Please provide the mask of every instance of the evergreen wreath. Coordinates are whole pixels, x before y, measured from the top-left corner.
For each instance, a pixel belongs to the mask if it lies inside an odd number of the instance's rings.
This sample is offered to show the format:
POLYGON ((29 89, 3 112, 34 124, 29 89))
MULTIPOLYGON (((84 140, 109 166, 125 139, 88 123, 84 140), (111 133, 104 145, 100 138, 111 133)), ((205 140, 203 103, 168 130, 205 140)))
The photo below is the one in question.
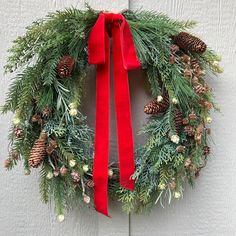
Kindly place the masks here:
MULTIPOLYGON (((40 191, 43 202, 47 203, 50 199, 54 200, 55 210, 59 221, 63 221, 65 210, 74 205, 91 206, 94 186, 93 173, 94 134, 93 129, 86 124, 86 118, 80 111, 84 85, 86 81, 86 74, 88 67, 88 50, 87 45, 90 31, 97 20, 100 13, 88 7, 87 11, 83 11, 73 8, 49 14, 46 19, 36 21, 28 28, 24 36, 18 37, 9 51, 10 55, 4 70, 10 73, 14 72, 14 78, 8 92, 5 103, 2 107, 2 113, 12 112, 15 114, 9 133, 10 144, 9 157, 5 161, 5 167, 10 170, 22 159, 24 163, 25 174, 29 175, 32 168, 40 167, 40 191)), ((164 15, 153 12, 139 11, 134 12, 127 10, 122 13, 129 25, 136 50, 141 65, 147 76, 147 81, 153 100, 144 106, 144 111, 147 115, 147 122, 139 132, 146 137, 146 143, 136 148, 135 153, 135 172, 131 177, 135 182, 135 190, 131 191, 121 187, 119 183, 119 169, 117 163, 110 164, 108 173, 109 179, 109 196, 123 203, 123 210, 127 212, 149 210, 158 202, 162 205, 165 197, 170 202, 172 198, 178 199, 182 197, 186 179, 192 187, 200 171, 206 164, 210 149, 208 145, 210 132, 208 124, 212 122, 209 110, 217 108, 213 100, 212 90, 207 83, 207 78, 215 78, 215 74, 223 72, 219 65, 220 57, 210 50, 202 40, 184 31, 196 25, 193 21, 175 21, 164 15)))

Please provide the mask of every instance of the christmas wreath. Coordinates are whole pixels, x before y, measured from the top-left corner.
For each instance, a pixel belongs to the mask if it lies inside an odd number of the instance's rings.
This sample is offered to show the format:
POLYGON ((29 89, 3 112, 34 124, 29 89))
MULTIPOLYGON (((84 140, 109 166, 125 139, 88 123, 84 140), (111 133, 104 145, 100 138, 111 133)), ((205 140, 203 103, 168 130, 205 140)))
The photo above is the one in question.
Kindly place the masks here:
POLYGON ((14 73, 14 79, 9 89, 5 103, 2 107, 2 113, 13 112, 15 113, 9 133, 9 156, 5 161, 5 168, 12 169, 19 161, 23 159, 26 176, 30 174, 32 168, 40 168, 40 192, 44 203, 53 198, 58 221, 63 221, 67 207, 73 205, 95 206, 96 210, 108 216, 107 196, 122 202, 124 210, 140 212, 145 209, 150 209, 159 201, 161 205, 165 196, 170 203, 172 197, 179 199, 182 195, 186 180, 192 185, 206 163, 210 150, 208 143, 210 132, 208 125, 212 120, 209 110, 217 108, 213 100, 212 90, 207 83, 207 79, 223 71, 219 66, 220 58, 200 39, 185 31, 196 24, 191 21, 179 21, 173 20, 162 14, 143 11, 132 12, 128 10, 118 14, 107 12, 99 12, 89 8, 85 12, 74 8, 49 14, 47 18, 33 23, 22 37, 18 37, 9 51, 10 55, 5 68, 6 72, 14 73), (145 137, 146 142, 134 149, 132 131, 127 70, 141 68, 146 74, 147 86, 154 99, 144 106, 144 111, 147 115, 147 121, 139 133, 145 137), (109 97, 110 41, 112 37, 114 68, 115 101, 118 136, 119 162, 109 164, 108 159, 109 133, 109 97), (82 113, 81 108, 86 80, 86 73, 90 64, 96 64, 96 123, 95 132, 86 123, 86 117, 82 113))

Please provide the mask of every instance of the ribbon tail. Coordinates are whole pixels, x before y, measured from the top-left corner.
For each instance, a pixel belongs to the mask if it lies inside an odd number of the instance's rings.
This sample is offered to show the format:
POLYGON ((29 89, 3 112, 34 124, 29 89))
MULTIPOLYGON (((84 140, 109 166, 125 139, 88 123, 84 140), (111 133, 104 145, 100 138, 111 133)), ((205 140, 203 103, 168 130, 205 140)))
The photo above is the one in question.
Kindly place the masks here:
POLYGON ((110 51, 109 38, 106 32, 105 37, 105 57, 106 63, 104 64, 97 65, 96 80, 96 116, 95 139, 95 147, 94 166, 93 170, 94 188, 94 199, 95 209, 99 212, 107 216, 108 216, 108 166, 109 144, 109 110, 110 88, 110 51))
POLYGON ((132 190, 134 189, 134 180, 130 178, 133 175, 135 167, 134 164, 134 147, 132 129, 131 115, 130 106, 130 99, 128 79, 128 73, 123 64, 123 60, 121 40, 121 29, 117 26, 112 27, 113 46, 113 50, 114 72, 114 96, 115 100, 116 120, 117 125, 118 145, 118 149, 120 169, 120 185, 127 189, 132 190))

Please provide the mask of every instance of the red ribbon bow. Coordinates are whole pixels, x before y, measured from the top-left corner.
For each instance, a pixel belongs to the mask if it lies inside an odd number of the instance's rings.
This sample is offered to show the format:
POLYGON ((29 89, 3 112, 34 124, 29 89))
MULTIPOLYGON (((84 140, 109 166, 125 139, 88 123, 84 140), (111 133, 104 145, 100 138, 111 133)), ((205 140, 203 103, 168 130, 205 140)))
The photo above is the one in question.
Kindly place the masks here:
POLYGON ((93 169, 94 189, 94 202, 96 210, 104 215, 108 216, 108 170, 109 136, 109 115, 110 83, 110 47, 108 30, 111 30, 113 46, 114 76, 114 91, 116 116, 118 140, 119 165, 120 169, 120 185, 125 188, 130 190, 134 190, 134 180, 130 178, 134 172, 135 167, 134 160, 134 148, 132 132, 129 89, 128 80, 128 69, 140 68, 140 63, 137 57, 129 26, 126 20, 122 14, 107 13, 101 12, 89 35, 88 43, 89 63, 97 65, 96 76, 96 117, 95 140, 94 171, 93 169))

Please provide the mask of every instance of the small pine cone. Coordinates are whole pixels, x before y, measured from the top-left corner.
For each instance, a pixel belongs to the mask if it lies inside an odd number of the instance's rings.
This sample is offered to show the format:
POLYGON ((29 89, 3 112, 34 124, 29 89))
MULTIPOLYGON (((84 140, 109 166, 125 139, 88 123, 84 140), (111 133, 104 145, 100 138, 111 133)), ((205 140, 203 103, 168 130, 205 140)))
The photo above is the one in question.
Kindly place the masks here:
POLYGON ((191 57, 185 54, 180 58, 182 62, 186 64, 190 64, 191 58, 191 57))
POLYGON ((191 81, 193 85, 197 85, 199 83, 199 79, 195 76, 194 75, 191 81))
POLYGON ((41 119, 41 116, 38 114, 36 114, 32 116, 31 121, 34 123, 38 122, 39 123, 41 119))
POLYGON ((195 135, 194 134, 195 132, 193 127, 189 125, 188 125, 184 127, 184 131, 187 135, 191 137, 195 135))
POLYGON ((44 108, 44 110, 42 112, 43 117, 48 117, 52 110, 50 107, 48 107, 44 108))
POLYGON ((68 170, 65 166, 63 166, 60 168, 60 172, 61 176, 65 176, 67 174, 68 170))
POLYGON ((50 155, 53 153, 55 149, 50 145, 49 144, 46 148, 46 152, 49 156, 50 155))
POLYGON ((150 102, 146 105, 144 107, 144 111, 146 114, 153 115, 157 115, 157 114, 165 112, 168 109, 169 105, 169 98, 167 94, 165 94, 162 101, 158 102, 157 99, 155 99, 150 102))
POLYGON ((18 154, 16 150, 12 150, 10 154, 10 158, 13 160, 19 160, 20 159, 20 155, 18 154))
POLYGON ((200 69, 196 69, 195 71, 194 69, 194 74, 196 77, 200 77, 205 75, 205 71, 200 69))
POLYGON ((207 156, 208 155, 210 154, 210 147, 208 146, 204 146, 203 149, 203 155, 207 156))
POLYGON ((188 79, 189 79, 190 77, 191 79, 193 74, 191 69, 186 68, 184 71, 184 77, 188 79))
POLYGON ((57 169, 56 168, 53 172, 54 177, 58 177, 60 173, 61 172, 57 169))
POLYGON ((201 71, 201 68, 197 59, 192 59, 191 62, 191 68, 195 71, 196 71, 200 69, 201 71))
POLYGON ((171 55, 169 60, 170 64, 174 64, 176 62, 176 58, 173 54, 171 55))
POLYGON ((178 35, 174 36, 174 43, 180 47, 181 49, 192 52, 201 53, 205 52, 207 46, 206 45, 202 40, 186 32, 180 32, 178 35))
POLYGON ((14 129, 14 134, 16 138, 20 138, 23 137, 24 133, 22 129, 18 127, 14 129))
POLYGON ((71 174, 72 179, 74 183, 79 183, 79 182, 81 178, 81 176, 76 172, 74 170, 71 174))
POLYGON ((198 178, 200 175, 201 168, 198 168, 195 173, 195 178, 198 178))
POLYGON ((73 69, 74 69, 75 61, 71 56, 67 55, 65 56, 63 56, 60 60, 57 66, 57 72, 59 77, 63 79, 71 76, 73 69))
POLYGON ((202 134, 204 127, 204 126, 201 122, 196 129, 196 133, 198 134, 202 134))
POLYGON ((189 167, 191 167, 189 166, 193 163, 192 162, 191 158, 187 158, 184 163, 184 166, 188 168, 189 167))
POLYGON ((182 122, 183 125, 188 125, 189 123, 189 119, 188 118, 184 118, 182 122))
POLYGON ((213 104, 211 102, 205 101, 203 102, 203 106, 207 108, 209 110, 213 108, 213 104))
POLYGON ((183 153, 185 150, 185 146, 180 145, 176 147, 176 151, 179 153, 183 153))
POLYGON ((170 47, 170 50, 171 54, 174 54, 179 51, 179 46, 178 46, 174 44, 173 43, 170 47))
POLYGON ((207 92, 207 88, 201 85, 198 85, 194 87, 194 91, 198 94, 201 95, 201 94, 205 94, 207 92))
POLYGON ((210 135, 211 133, 211 129, 210 128, 206 128, 205 130, 207 135, 210 135))
POLYGON ((183 119, 182 112, 180 110, 176 110, 175 109, 174 114, 175 127, 178 134, 181 132, 182 127, 183 123, 183 119))
POLYGON ((50 139, 50 141, 47 147, 46 146, 46 151, 48 155, 51 155, 55 150, 58 146, 56 141, 52 139, 51 141, 50 139))
POLYGON ((39 137, 35 142, 31 150, 30 155, 28 162, 30 167, 37 168, 43 161, 46 156, 46 146, 47 134, 43 131, 42 131, 39 137))
POLYGON ((172 180, 169 184, 170 189, 173 189, 171 190, 175 189, 177 185, 175 180, 172 180))
POLYGON ((196 143, 200 145, 202 141, 202 133, 195 133, 194 138, 194 139, 196 142, 196 143))
POLYGON ((55 141, 57 140, 51 139, 49 143, 55 150, 58 146, 57 142, 55 141))
POLYGON ((8 169, 10 168, 12 164, 12 160, 9 158, 5 160, 4 162, 4 166, 7 170, 8 169))
POLYGON ((193 110, 189 115, 189 119, 192 120, 196 120, 197 117, 195 113, 194 112, 193 110))
POLYGON ((85 186, 88 188, 93 188, 94 186, 94 181, 91 179, 90 179, 85 182, 85 186))

